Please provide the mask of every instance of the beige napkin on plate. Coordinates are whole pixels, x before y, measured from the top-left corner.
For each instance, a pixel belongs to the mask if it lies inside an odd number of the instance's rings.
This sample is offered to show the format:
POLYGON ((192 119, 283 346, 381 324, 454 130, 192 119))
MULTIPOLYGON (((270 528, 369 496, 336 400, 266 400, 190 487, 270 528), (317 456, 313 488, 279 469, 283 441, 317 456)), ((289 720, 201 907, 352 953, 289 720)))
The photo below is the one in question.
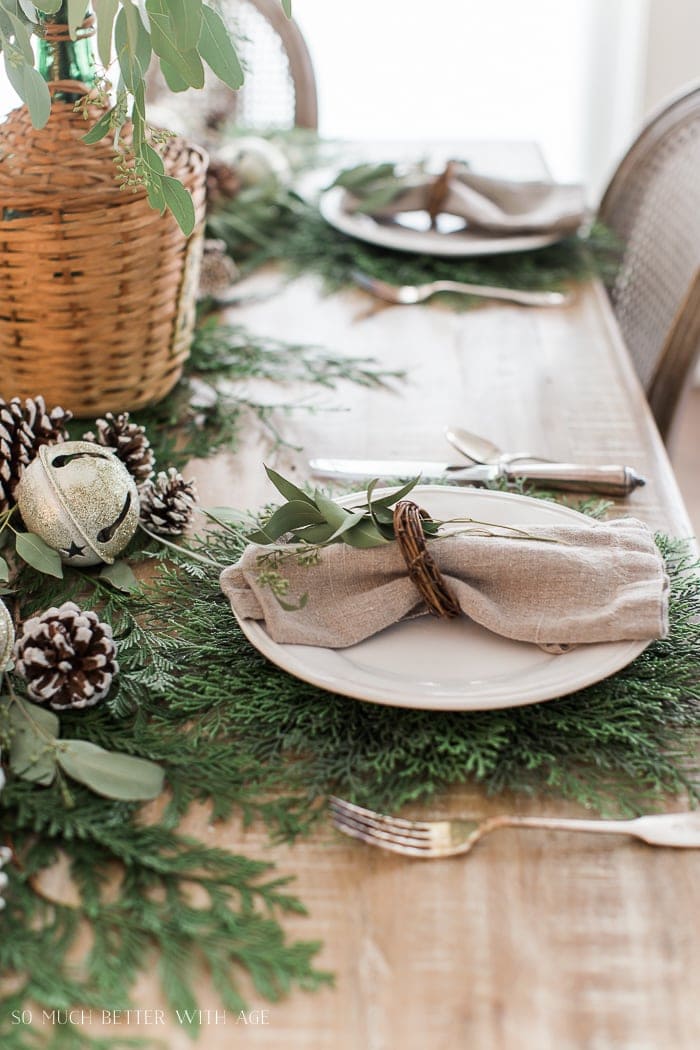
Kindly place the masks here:
MULTIPOLYGON (((581 185, 536 181, 515 182, 474 174, 464 163, 450 162, 451 176, 445 180, 439 212, 463 218, 469 227, 494 234, 539 233, 574 233, 585 219, 585 203, 581 185)), ((387 203, 371 206, 369 197, 366 208, 362 197, 346 190, 343 207, 349 213, 364 212, 378 219, 392 218, 405 212, 430 210, 435 177, 425 175, 397 179, 397 195, 387 203)))
MULTIPOLYGON (((664 638, 668 631, 668 583, 664 563, 646 524, 626 517, 612 522, 525 528, 530 534, 560 541, 556 543, 482 535, 452 535, 428 540, 428 549, 455 594, 465 615, 488 629, 507 638, 544 645, 565 646, 574 644, 664 638)), ((268 548, 249 545, 239 562, 223 571, 220 584, 238 618, 263 620, 267 632, 276 642, 338 648, 351 646, 397 622, 428 612, 409 576, 397 542, 362 551, 340 543, 322 549, 317 565, 299 566, 294 558, 287 558, 279 570, 290 582, 285 601, 293 606, 305 592, 309 596, 305 607, 295 611, 284 610, 268 587, 259 585, 257 557, 268 548)))

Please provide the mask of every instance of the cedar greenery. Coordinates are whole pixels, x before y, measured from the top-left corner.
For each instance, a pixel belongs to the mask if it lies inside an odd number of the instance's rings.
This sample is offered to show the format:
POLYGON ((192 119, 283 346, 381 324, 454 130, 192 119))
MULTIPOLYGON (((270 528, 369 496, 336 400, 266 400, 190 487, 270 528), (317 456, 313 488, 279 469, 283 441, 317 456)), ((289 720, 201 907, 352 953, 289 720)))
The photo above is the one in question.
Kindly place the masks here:
MULTIPOLYGON (((569 237, 553 245, 535 251, 466 258, 447 258, 396 251, 366 243, 342 234, 326 223, 313 203, 302 198, 294 191, 271 179, 245 189, 230 201, 210 212, 207 218, 208 235, 223 240, 242 272, 249 272, 266 262, 282 260, 292 273, 311 272, 321 274, 330 290, 351 285, 353 270, 395 284, 416 284, 443 279, 529 290, 557 290, 570 281, 584 280, 595 274, 608 279, 614 274, 618 260, 619 246, 613 235, 600 224, 594 224, 585 236, 569 237)), ((464 308, 480 301, 470 296, 450 296, 451 305, 464 308)))
MULTIPOLYGON (((205 847, 173 830, 192 801, 208 802, 215 820, 239 811, 246 821, 261 819, 275 838, 293 839, 309 830, 323 814, 330 791, 374 807, 396 810, 409 801, 429 799, 452 783, 477 782, 489 791, 549 792, 606 812, 633 813, 660 803, 668 792, 700 798, 696 753, 700 716, 700 588, 698 566, 680 542, 658 537, 671 575, 670 638, 653 643, 635 662, 615 676, 563 700, 503 711, 466 713, 405 711, 328 695, 283 673, 252 649, 237 626, 218 585, 219 568, 238 558, 252 524, 244 518, 229 521, 164 560, 150 586, 126 595, 92 572, 67 569, 64 582, 24 570, 20 591, 26 609, 41 608, 89 589, 119 641, 121 672, 115 692, 104 706, 65 716, 66 733, 163 764, 172 797, 159 822, 143 824, 134 805, 99 798, 80 785, 70 785, 70 806, 58 782, 42 790, 17 778, 10 779, 0 799, 4 835, 18 853, 19 865, 11 868, 7 908, 0 918, 0 969, 20 982, 0 1008, 0 1044, 9 1050, 42 1046, 41 1035, 10 1024, 11 1011, 30 1001, 46 1008, 74 1005, 125 1006, 138 970, 158 957, 165 994, 172 1004, 193 1004, 192 976, 205 965, 225 1006, 241 1009, 237 972, 248 969, 259 994, 273 999, 294 987, 314 988, 330 978, 312 965, 316 942, 288 943, 281 928, 284 915, 303 908, 265 863, 205 847), (47 903, 37 891, 36 877, 56 858, 59 849, 67 855, 82 898, 78 908, 47 903), (82 918, 89 919, 95 940, 83 973, 73 970, 67 958, 82 918), (115 862, 125 873, 115 900, 106 892, 107 871, 115 862), (208 904, 193 906, 185 889, 192 881, 206 890, 208 904)), ((83 1030, 71 1045, 97 1050, 100 1043, 83 1030)))

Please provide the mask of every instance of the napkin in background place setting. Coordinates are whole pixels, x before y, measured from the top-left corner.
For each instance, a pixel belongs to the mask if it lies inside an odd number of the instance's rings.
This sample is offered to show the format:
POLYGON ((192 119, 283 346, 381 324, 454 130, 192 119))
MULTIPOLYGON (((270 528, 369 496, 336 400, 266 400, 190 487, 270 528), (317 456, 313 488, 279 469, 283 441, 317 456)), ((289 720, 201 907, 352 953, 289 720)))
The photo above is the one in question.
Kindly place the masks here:
POLYGON ((433 216, 443 213, 462 218, 470 228, 493 234, 546 232, 567 234, 576 232, 586 217, 583 186, 542 181, 511 181, 475 174, 464 162, 450 161, 442 175, 434 176, 424 172, 414 172, 400 176, 393 165, 375 166, 376 177, 372 177, 372 168, 354 180, 352 173, 359 169, 351 169, 338 177, 336 184, 345 188, 344 210, 350 213, 361 212, 378 219, 391 219, 405 212, 424 211, 433 216))
MULTIPOLYGON (((668 582, 663 559, 646 524, 625 517, 611 522, 526 528, 529 535, 540 539, 466 533, 429 539, 428 549, 465 615, 495 633, 511 639, 549 646, 661 638, 668 633, 668 582)), ((378 548, 358 549, 339 543, 322 548, 318 564, 298 565, 292 551, 278 569, 289 580, 288 604, 295 604, 303 594, 309 595, 304 608, 286 611, 269 588, 260 584, 258 557, 270 549, 253 545, 247 547, 238 563, 222 571, 221 586, 238 618, 263 620, 268 634, 277 643, 343 648, 357 643, 402 620, 428 613, 426 607, 409 576, 398 543, 392 542, 378 548)))

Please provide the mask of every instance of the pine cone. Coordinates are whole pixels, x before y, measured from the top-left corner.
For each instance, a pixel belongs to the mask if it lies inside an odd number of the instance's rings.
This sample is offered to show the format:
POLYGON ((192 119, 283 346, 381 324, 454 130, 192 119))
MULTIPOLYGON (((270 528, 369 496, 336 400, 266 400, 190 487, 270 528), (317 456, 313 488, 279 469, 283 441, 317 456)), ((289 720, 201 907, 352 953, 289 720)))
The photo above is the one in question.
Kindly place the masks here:
POLYGON ((14 504, 14 491, 26 466, 33 460, 42 445, 53 444, 66 440, 68 436, 65 425, 73 415, 58 405, 48 412, 43 397, 38 396, 22 402, 20 398, 14 398, 7 402, 0 398, 0 513, 14 504))
POLYGON ((241 181, 236 169, 221 161, 211 160, 207 171, 206 182, 207 203, 209 208, 222 205, 236 197, 241 188, 241 181))
POLYGON ((83 439, 115 450, 119 459, 123 462, 138 485, 142 485, 152 477, 154 470, 154 456, 144 427, 129 421, 129 413, 125 412, 115 416, 111 413, 106 413, 106 418, 96 419, 97 435, 92 432, 84 434, 83 439))
POLYGON ((25 621, 22 633, 14 645, 15 672, 27 680, 27 691, 30 698, 37 703, 48 703, 53 710, 91 707, 107 695, 118 667, 115 657, 116 649, 110 625, 99 621, 97 614, 92 611, 82 612, 75 603, 67 601, 60 608, 52 607, 40 615, 25 621))
POLYGON ((227 254, 225 242, 218 239, 205 239, 201 265, 198 294, 199 299, 210 298, 216 298, 224 294, 239 277, 239 271, 233 259, 227 254))
POLYGON ((191 522, 196 502, 196 489, 193 481, 187 482, 175 468, 169 468, 168 472, 159 472, 155 479, 143 487, 140 493, 141 506, 140 521, 153 532, 164 535, 181 535, 191 522))

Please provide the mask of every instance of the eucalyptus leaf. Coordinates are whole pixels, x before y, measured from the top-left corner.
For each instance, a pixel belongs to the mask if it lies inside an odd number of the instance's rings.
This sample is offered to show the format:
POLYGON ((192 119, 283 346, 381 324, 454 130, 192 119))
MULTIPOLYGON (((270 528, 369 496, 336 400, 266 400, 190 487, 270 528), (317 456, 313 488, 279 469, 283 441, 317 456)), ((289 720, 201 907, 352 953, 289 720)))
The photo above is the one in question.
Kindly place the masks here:
POLYGON ((171 211, 184 235, 188 237, 193 231, 195 223, 195 216, 194 205, 191 197, 183 185, 176 179, 169 176, 162 176, 158 181, 167 206, 171 211))
POLYGON ((87 5, 85 0, 67 0, 67 18, 70 36, 75 40, 77 28, 81 25, 85 18, 87 5))
POLYGON ((5 584, 9 582, 9 566, 7 562, 4 558, 0 556, 0 583, 5 584))
POLYGON ((143 82, 151 58, 151 40, 143 25, 137 11, 130 3, 120 8, 115 20, 114 35, 118 64, 126 87, 133 94, 136 90, 138 84, 143 82))
POLYGON ((63 0, 35 0, 33 6, 39 11, 46 14, 56 14, 62 6, 63 0))
POLYGON ((343 524, 351 512, 343 508, 322 493, 317 491, 315 495, 315 502, 317 507, 322 514, 325 520, 336 529, 343 524))
POLYGON ((189 85, 187 81, 179 74, 175 68, 171 65, 161 56, 160 59, 160 68, 167 85, 169 89, 175 93, 182 92, 188 89, 189 85))
POLYGON ((284 12, 287 17, 291 19, 292 15, 292 0, 282 0, 282 7, 284 12))
POLYGON ((32 123, 35 128, 40 129, 46 125, 50 116, 51 100, 47 84, 41 75, 30 65, 25 61, 21 51, 14 47, 9 48, 5 47, 3 57, 8 78, 13 87, 22 100, 28 107, 32 123))
POLYGON ((270 518, 261 529, 253 531, 248 538, 250 542, 264 545, 275 542, 281 536, 293 530, 314 524, 322 524, 325 520, 323 514, 314 506, 299 500, 291 500, 276 510, 270 518))
POLYGON ((328 542, 332 542, 343 537, 350 543, 347 533, 358 525, 365 517, 365 512, 362 510, 350 513, 346 517, 330 536, 328 542))
POLYGON ((37 9, 35 5, 29 0, 18 0, 18 5, 28 20, 35 24, 38 22, 37 9))
POLYGON ((34 60, 34 54, 29 33, 25 25, 16 15, 9 11, 5 11, 5 15, 11 26, 14 36, 16 45, 21 51, 26 62, 33 66, 34 60))
POLYGON ((16 534, 16 550, 18 555, 33 568, 45 574, 59 578, 63 578, 63 567, 58 553, 50 547, 38 536, 30 532, 16 534))
POLYGON ((240 511, 229 507, 213 507, 211 508, 201 508, 202 513, 216 522, 223 525, 234 524, 239 525, 246 519, 247 515, 240 511))
POLYGON ((52 742, 59 734, 59 720, 53 712, 21 700, 14 700, 8 707, 8 716, 12 731, 11 743, 9 755, 11 769, 18 777, 47 786, 53 781, 56 769, 55 749, 52 742))
POLYGON ((113 564, 103 566, 99 574, 99 579, 107 581, 115 588, 125 593, 132 593, 140 588, 139 582, 131 568, 127 562, 123 560, 117 560, 113 564))
POLYGON ((384 545, 392 541, 387 538, 371 520, 365 520, 356 525, 342 537, 349 546, 362 549, 368 549, 384 545))
POLYGON ((144 163, 146 164, 150 171, 162 176, 165 172, 164 164, 162 159, 155 149, 145 142, 140 149, 139 154, 144 163))
POLYGON ((288 500, 300 500, 305 501, 315 507, 316 505, 314 499, 300 488, 285 478, 273 469, 269 467, 265 466, 265 470, 268 478, 279 492, 288 500))
POLYGON ((283 610, 288 612, 299 611, 307 605, 309 597, 308 593, 306 591, 299 599, 298 603, 294 604, 287 602, 277 595, 276 599, 278 603, 283 610))
POLYGON ((103 139, 112 129, 112 118, 114 113, 114 109, 110 109, 102 115, 89 131, 83 137, 83 141, 88 144, 93 144, 103 139))
POLYGON ((204 69, 197 50, 197 40, 191 47, 184 49, 178 43, 170 5, 164 0, 146 0, 146 7, 151 25, 151 42, 154 50, 161 60, 161 69, 163 60, 172 71, 173 69, 184 85, 200 89, 204 84, 204 69))
POLYGON ((238 56, 231 40, 229 31, 218 13, 211 8, 205 5, 202 14, 201 31, 199 39, 199 53, 218 78, 233 90, 239 89, 244 81, 244 75, 238 56))
POLYGON ((126 801, 143 801, 155 798, 162 792, 164 780, 164 770, 154 762, 125 754, 110 752, 88 741, 65 739, 60 742, 57 752, 57 760, 63 770, 70 776, 104 797, 126 801))
POLYGON ((342 187, 351 191, 357 191, 379 179, 383 179, 395 177, 395 164, 387 162, 377 163, 362 163, 343 170, 338 174, 331 185, 342 187))
POLYGON ((168 8, 177 46, 181 51, 185 52, 196 49, 199 40, 202 23, 202 0, 168 0, 168 8))
POLYGON ((390 507, 410 493, 420 481, 420 474, 403 485, 384 496, 372 501, 372 505, 375 510, 378 508, 386 508, 390 507))
POLYGON ((298 539, 308 544, 325 544, 330 540, 335 531, 334 527, 324 522, 323 524, 313 525, 306 528, 297 530, 296 535, 298 539))
POLYGON ((106 69, 110 64, 112 51, 112 38, 115 20, 119 6, 119 0, 92 0, 92 5, 97 18, 97 50, 100 61, 106 69))

